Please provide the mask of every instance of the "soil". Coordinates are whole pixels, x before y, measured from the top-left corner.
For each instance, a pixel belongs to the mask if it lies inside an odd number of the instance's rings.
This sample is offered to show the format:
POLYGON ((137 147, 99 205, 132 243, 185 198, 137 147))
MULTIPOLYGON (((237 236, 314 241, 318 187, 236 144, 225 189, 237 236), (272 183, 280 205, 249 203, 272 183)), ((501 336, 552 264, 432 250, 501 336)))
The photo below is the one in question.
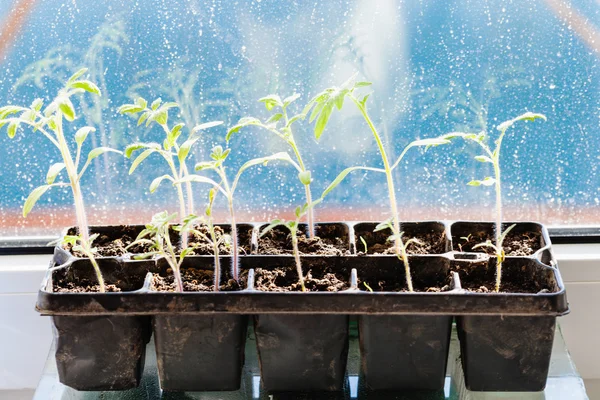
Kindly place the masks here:
MULTIPOLYGON (((100 287, 97 283, 84 279, 78 280, 80 281, 76 283, 66 279, 61 279, 54 283, 53 292, 56 293, 91 293, 100 292, 100 287)), ((122 290, 117 285, 111 284, 106 284, 105 287, 106 292, 121 292, 122 290)))
MULTIPOLYGON (((210 255, 214 254, 212 245, 204 239, 201 235, 192 232, 189 244, 192 245, 199 246, 190 254, 201 255, 210 255)), ((239 254, 249 254, 251 250, 251 239, 252 231, 247 229, 241 229, 238 226, 238 234, 239 254)), ((222 255, 230 255, 232 251, 232 248, 230 244, 224 242, 219 245, 219 253, 222 255)), ((231 233, 225 231, 222 227, 216 226, 215 229, 215 235, 218 242, 224 235, 231 233)), ((210 239, 210 231, 207 225, 195 226, 195 229, 203 234, 210 239)))
MULTIPOLYGON (((350 254, 347 243, 342 238, 336 237, 326 237, 327 233, 323 227, 319 231, 322 236, 307 237, 304 233, 298 233, 298 245, 300 253, 304 255, 329 255, 338 256, 350 254)), ((268 232, 262 237, 258 239, 258 248, 256 254, 269 255, 293 254, 293 249, 291 235, 287 229, 279 229, 275 228, 268 232)))
MULTIPOLYGON (((540 240, 541 234, 538 232, 514 232, 510 231, 502 244, 507 256, 530 256, 540 249, 540 240)), ((468 236, 468 240, 461 238, 454 238, 454 250, 462 252, 483 252, 491 255, 495 255, 495 250, 490 247, 481 247, 474 250, 472 249, 475 245, 486 242, 488 240, 492 240, 492 236, 488 233, 484 232, 477 232, 468 236)))
MULTIPOLYGON (((409 292, 404 277, 400 279, 388 279, 390 280, 382 279, 368 279, 363 280, 359 278, 358 281, 358 287, 360 291, 387 292, 409 292)), ((426 287, 428 286, 420 286, 415 282, 413 282, 413 288, 415 292, 444 292, 452 290, 452 284, 450 276, 448 279, 448 283, 442 286, 426 287)))
MULTIPOLYGON (((358 233, 356 235, 356 243, 357 255, 374 254, 395 254, 393 241, 386 240, 392 235, 390 229, 382 231, 374 232, 371 231, 358 233), (360 239, 361 236, 367 243, 367 253, 364 252, 364 245, 360 239)), ((412 242, 407 249, 407 254, 442 254, 446 252, 446 237, 445 233, 440 234, 436 233, 425 233, 409 237, 402 237, 405 242, 410 239, 415 239, 422 243, 412 242)))
MULTIPOLYGON (((538 285, 534 282, 529 280, 520 282, 514 282, 503 278, 500 288, 500 293, 550 293, 551 291, 547 288, 539 289, 538 285)), ((494 293, 495 289, 495 282, 484 281, 480 279, 476 279, 466 283, 461 281, 463 288, 469 291, 477 293, 494 293)))
MULTIPOLYGON (((189 292, 211 292, 214 288, 214 275, 213 271, 205 270, 200 270, 192 268, 188 268, 181 271, 183 282, 184 291, 189 292)), ((171 269, 166 270, 167 276, 154 273, 151 285, 151 290, 161 292, 176 292, 175 280, 171 269)), ((220 291, 237 291, 243 289, 237 281, 231 279, 226 282, 222 283, 219 288, 220 291)), ((242 278, 242 283, 244 283, 242 278)))
MULTIPOLYGON (((108 257, 121 256, 127 253, 134 253, 138 254, 148 252, 149 248, 147 245, 141 246, 136 245, 131 248, 126 250, 126 247, 130 244, 135 241, 139 232, 136 228, 125 226, 111 232, 111 235, 109 235, 102 233, 94 240, 93 245, 97 250, 96 256, 103 257, 108 257)), ((76 251, 72 251, 71 245, 66 245, 62 248, 72 253, 75 257, 86 258, 84 254, 76 251)), ((74 228, 72 228, 66 233, 69 235, 76 235, 78 231, 74 228)))
MULTIPOLYGON (((255 269, 255 288, 260 291, 275 292, 283 292, 302 291, 295 268, 276 268, 272 270, 268 270, 261 268, 255 269)), ((309 270, 305 277, 305 287, 307 292, 315 292, 319 291, 330 292, 336 292, 348 289, 350 287, 348 282, 341 280, 330 270, 326 270, 321 273, 315 273, 313 276, 313 271, 309 270)))

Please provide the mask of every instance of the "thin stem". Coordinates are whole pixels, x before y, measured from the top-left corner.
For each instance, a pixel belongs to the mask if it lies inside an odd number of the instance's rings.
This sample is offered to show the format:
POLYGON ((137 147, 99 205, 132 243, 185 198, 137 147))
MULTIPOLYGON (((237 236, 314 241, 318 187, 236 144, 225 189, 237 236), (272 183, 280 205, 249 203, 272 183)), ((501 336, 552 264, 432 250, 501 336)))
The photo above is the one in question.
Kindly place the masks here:
POLYGON ((234 280, 238 281, 239 277, 239 259, 238 238, 238 234, 235 216, 234 202, 233 198, 237 181, 234 181, 234 186, 230 187, 228 181, 225 169, 222 164, 216 170, 222 181, 228 202, 228 206, 230 215, 230 219, 232 243, 232 256, 231 273, 234 280))
POLYGON ((215 231, 214 226, 211 219, 209 219, 208 223, 210 231, 211 237, 211 241, 213 245, 214 261, 214 291, 217 292, 219 291, 220 283, 221 270, 220 261, 219 254, 220 256, 219 249, 219 243, 216 239, 216 235, 215 231))
POLYGON ((90 251, 87 255, 94 268, 97 279, 99 284, 100 290, 103 294, 106 290, 105 289, 105 284, 101 271, 97 262, 95 258, 91 252, 90 251))
MULTIPOLYGON (((186 193, 188 210, 188 214, 193 214, 194 212, 194 200, 192 186, 192 182, 187 180, 186 185, 186 193)), ((189 176, 189 172, 187 166, 184 161, 181 165, 183 176, 184 177, 185 177, 189 176)))
MULTIPOLYGON (((167 244, 169 254, 166 258, 172 269, 175 280, 176 286, 177 291, 182 293, 184 290, 183 286, 183 282, 180 271, 179 265, 173 260, 176 258, 175 251, 170 240, 169 231, 169 225, 167 224, 165 228, 164 237, 167 244)), ((163 246, 159 246, 160 249, 163 246)))
POLYGON ((408 257, 400 233, 400 225, 392 173, 383 143, 376 129, 365 108, 353 95, 349 95, 350 99, 355 103, 372 132, 377 144, 384 165, 384 169, 386 174, 390 205, 393 221, 394 246, 396 254, 403 263, 405 268, 405 272, 408 291, 413 292, 413 287, 411 274, 408 257))
POLYGON ((299 254, 298 241, 297 234, 297 230, 293 229, 291 233, 292 237, 292 241, 294 257, 298 276, 299 276, 299 280, 301 287, 302 292, 306 292, 300 257, 299 254))
POLYGON ((506 129, 501 131, 496 143, 496 147, 493 154, 495 181, 496 203, 495 235, 496 233, 495 241, 497 256, 495 292, 499 292, 501 283, 502 275, 503 251, 500 239, 502 235, 502 206, 501 183, 500 152, 503 138, 506 132, 506 129))
POLYGON ((56 120, 57 129, 55 131, 61 155, 65 163, 65 167, 70 181, 74 199, 74 203, 78 228, 83 241, 89 242, 89 231, 82 194, 79 183, 79 177, 63 133, 62 122, 62 117, 59 116, 56 120))

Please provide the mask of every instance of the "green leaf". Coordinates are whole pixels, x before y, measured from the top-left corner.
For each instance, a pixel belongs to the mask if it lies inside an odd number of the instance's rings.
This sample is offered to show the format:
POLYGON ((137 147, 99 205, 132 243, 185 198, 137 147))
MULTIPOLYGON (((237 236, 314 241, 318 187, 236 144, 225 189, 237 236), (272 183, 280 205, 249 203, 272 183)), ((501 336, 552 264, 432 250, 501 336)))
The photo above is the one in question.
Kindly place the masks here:
POLYGON ((541 119, 545 121, 547 120, 546 116, 542 114, 538 113, 527 112, 513 119, 504 122, 497 126, 497 129, 501 131, 505 131, 512 126, 515 122, 520 121, 534 121, 537 119, 541 119))
POLYGON ((450 141, 444 138, 426 138, 428 139, 423 139, 414 141, 409 145, 412 146, 424 146, 428 147, 442 145, 451 143, 450 141))
POLYGON ((210 169, 212 169, 216 167, 216 163, 214 162, 210 162, 206 161, 208 162, 201 162, 196 164, 195 167, 195 171, 200 171, 210 169))
POLYGON ((39 199, 51 186, 49 185, 44 185, 38 187, 31 192, 27 198, 24 204, 23 209, 23 217, 27 217, 27 216, 39 199))
POLYGON ((326 102, 320 102, 316 104, 316 105, 312 110, 311 114, 309 118, 309 123, 312 123, 321 112, 324 108, 326 104, 326 102))
POLYGON ((140 117, 138 120, 137 125, 138 126, 142 125, 148 118, 150 114, 149 112, 144 112, 140 117))
POLYGON ((141 163, 142 162, 150 155, 156 151, 156 149, 147 149, 137 156, 134 160, 129 170, 128 174, 131 175, 141 163))
POLYGON ((161 98, 157 98, 156 101, 155 99, 151 105, 151 109, 153 110, 156 110, 160 105, 162 101, 162 99, 161 98))
POLYGON ((345 93, 340 93, 334 100, 335 106, 340 110, 342 109, 345 97, 345 93))
POLYGON ((88 71, 88 68, 81 68, 70 77, 67 82, 69 84, 75 81, 82 76, 88 71))
POLYGON ((494 163, 492 159, 490 157, 483 155, 479 155, 481 156, 476 156, 475 159, 476 160, 480 162, 486 163, 486 162, 494 164, 492 163, 494 163))
POLYGON ((310 185, 311 181, 312 183, 311 172, 309 171, 303 171, 298 174, 299 181, 300 180, 303 185, 310 185))
POLYGON ((12 139, 15 137, 17 129, 19 126, 19 122, 17 121, 13 121, 8 125, 7 132, 8 136, 11 140, 12 139))
POLYGON ((287 97, 283 100, 283 106, 286 107, 293 102, 298 99, 301 95, 297 93, 287 97))
POLYGON ((62 97, 59 101, 58 105, 60 110, 67 120, 72 122, 75 118, 75 114, 74 107, 72 103, 68 97, 62 97))
POLYGON ((285 226, 289 228, 284 220, 278 219, 274 219, 276 220, 272 220, 270 224, 267 226, 261 231, 259 236, 262 237, 274 228, 281 225, 285 226))
POLYGON ((154 193, 157 189, 163 180, 167 179, 173 181, 173 179, 171 176, 167 175, 164 175, 154 179, 151 184, 149 189, 151 193, 154 193))
POLYGON ((237 173, 232 186, 231 187, 231 191, 234 192, 240 178, 243 172, 249 168, 256 165, 266 165, 272 161, 285 161, 291 164, 297 169, 299 169, 299 167, 293 160, 287 152, 280 152, 264 157, 256 158, 248 161, 241 166, 237 173))
POLYGON ((168 135, 167 139, 171 147, 175 145, 177 139, 180 135, 181 129, 186 125, 183 123, 179 123, 172 128, 168 135))
POLYGON ((164 103, 160 108, 162 110, 167 110, 171 108, 174 108, 179 107, 178 103, 174 102, 166 102, 168 103, 164 103))
POLYGON ((192 137, 185 141, 181 146, 178 152, 178 158, 180 163, 183 163, 188 156, 192 146, 193 146, 195 142, 199 140, 200 136, 195 136, 197 137, 192 137))
POLYGON ((147 106, 147 101, 145 99, 141 97, 137 97, 135 100, 135 104, 143 108, 144 110, 147 106))
POLYGON ((205 130, 210 128, 218 126, 223 124, 223 121, 212 121, 210 122, 209 122, 201 124, 198 125, 193 128, 192 133, 193 134, 201 130, 205 130))
POLYGON ((371 82, 363 81, 359 82, 356 82, 354 85, 355 88, 357 88, 371 86, 372 84, 371 82))
POLYGON ((300 114, 293 116, 290 120, 289 118, 288 124, 285 126, 289 127, 290 126, 295 122, 299 120, 304 119, 306 116, 306 114, 300 114))
POLYGON ((71 82, 70 87, 77 89, 82 89, 90 93, 96 94, 97 95, 101 95, 100 89, 97 86, 97 85, 90 81, 84 80, 80 80, 82 81, 71 82))
POLYGON ((12 114, 15 114, 21 111, 22 111, 26 110, 22 107, 18 106, 5 106, 1 108, 0 109, 0 119, 3 119, 7 117, 12 114))
POLYGON ((62 163, 56 163, 51 166, 48 171, 46 177, 46 181, 48 185, 52 185, 54 182, 59 173, 64 169, 66 165, 65 164, 61 162, 62 163))
MULTIPOLYGON (((386 220, 378 224, 373 231, 374 232, 376 232, 384 230, 389 229, 393 231, 393 218, 391 217, 386 220)), ((401 237, 402 233, 402 231, 400 234, 401 237)))
POLYGON ((333 104, 327 104, 323 109, 323 110, 319 116, 315 125, 314 133, 316 140, 319 140, 328 122, 333 109, 333 104))
POLYGON ((153 113, 150 119, 156 122, 160 125, 164 125, 167 124, 168 120, 168 111, 166 110, 160 110, 154 113, 153 113))
POLYGON ((92 150, 88 153, 88 161, 90 161, 105 153, 110 152, 119 153, 117 154, 122 154, 122 152, 118 150, 107 147, 99 147, 92 150))
POLYGON ((36 111, 39 112, 43 106, 43 99, 39 98, 36 98, 32 103, 30 107, 31 109, 36 111))
POLYGON ((244 117, 239 120, 237 124, 229 129, 226 135, 226 141, 228 142, 233 134, 239 132, 241 128, 246 126, 253 125, 261 125, 261 121, 259 119, 252 117, 244 117))
POLYGON ((371 94, 367 94, 359 101, 363 108, 366 107, 366 103, 370 95, 371 94))
POLYGON ((117 112, 121 114, 135 114, 140 112, 146 109, 138 105, 130 104, 126 104, 118 108, 117 112))
POLYGON ((265 105, 266 109, 270 111, 276 106, 283 107, 283 103, 280 97, 281 96, 275 95, 277 94, 272 94, 259 99, 259 102, 263 102, 265 105))
POLYGON ((472 186, 481 186, 479 185, 487 186, 491 186, 495 184, 496 182, 497 181, 493 178, 491 177, 487 177, 482 180, 473 180, 467 183, 467 185, 472 186))
POLYGON ((86 126, 81 128, 76 132, 75 136, 75 140, 78 146, 81 146, 84 142, 89 134, 89 133, 94 132, 97 130, 93 127, 86 126))
POLYGON ((358 170, 363 170, 377 172, 385 173, 385 170, 368 167, 357 166, 355 167, 351 167, 344 169, 324 191, 321 195, 321 198, 323 198, 339 185, 349 173, 358 170))
POLYGON ((281 113, 275 113, 277 114, 273 114, 266 122, 268 124, 274 123, 279 121, 283 116, 283 114, 281 113))

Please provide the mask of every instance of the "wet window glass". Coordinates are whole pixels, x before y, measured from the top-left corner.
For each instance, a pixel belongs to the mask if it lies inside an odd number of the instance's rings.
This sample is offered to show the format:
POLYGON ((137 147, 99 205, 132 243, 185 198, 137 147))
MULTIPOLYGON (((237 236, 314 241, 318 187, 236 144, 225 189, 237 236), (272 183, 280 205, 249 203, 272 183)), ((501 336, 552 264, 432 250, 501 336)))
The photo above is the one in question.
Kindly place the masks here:
MULTIPOLYGON (((409 142, 454 131, 486 132, 494 138, 497 124, 528 111, 546 114, 548 120, 516 124, 503 142, 502 176, 505 220, 537 220, 552 225, 579 225, 600 223, 597 165, 599 160, 600 18, 596 2, 584 0, 504 1, 409 1, 331 0, 327 1, 215 0, 84 1, 80 0, 8 0, 0 2, 0 104, 28 105, 37 97, 51 100, 71 74, 84 67, 103 93, 101 98, 86 95, 73 97, 78 118, 64 128, 68 136, 85 125, 95 127, 83 150, 103 145, 122 150, 135 141, 162 143, 164 133, 157 125, 137 127, 137 119, 118 114, 118 107, 139 97, 177 102, 181 107, 170 110, 169 123, 185 122, 185 135, 196 125, 217 119, 225 124, 204 131, 188 162, 190 167, 208 158, 213 145, 227 146, 225 132, 244 115, 267 119, 271 114, 258 99, 269 94, 301 95, 289 109, 298 114, 313 95, 358 73, 359 79, 372 82, 368 109, 384 140, 390 159, 395 159, 409 142)), ((491 165, 473 160, 481 151, 477 146, 458 140, 448 145, 410 151, 394 173, 401 220, 444 219, 492 220, 495 193, 493 187, 469 187, 466 182, 492 175, 491 165)), ((22 216, 23 202, 34 188, 45 183, 48 167, 61 159, 56 149, 39 132, 23 127, 11 141, 3 128, 0 140, 0 237, 55 234, 75 221, 69 188, 53 188, 44 194, 27 219, 22 216)), ((130 176, 131 160, 109 152, 95 159, 82 182, 89 224, 143 223, 160 210, 178 211, 176 191, 164 183, 152 194, 148 188, 154 178, 168 172, 162 158, 153 154, 130 176)), ((346 167, 357 165, 382 168, 374 139, 356 107, 346 104, 341 112, 335 112, 318 143, 307 120, 296 124, 294 135, 313 179, 313 191, 318 194, 346 167)), ((261 221, 292 215, 294 207, 304 202, 304 190, 294 169, 279 163, 252 168, 240 181, 236 202, 240 221, 261 221)), ((385 175, 361 171, 352 173, 315 211, 317 220, 380 220, 389 216, 385 175)), ((259 127, 250 127, 231 137, 228 173, 232 173, 250 158, 289 150, 279 138, 259 127)), ((207 185, 194 184, 199 214, 207 197, 207 185)), ((226 203, 217 198, 217 215, 227 218, 226 203)))

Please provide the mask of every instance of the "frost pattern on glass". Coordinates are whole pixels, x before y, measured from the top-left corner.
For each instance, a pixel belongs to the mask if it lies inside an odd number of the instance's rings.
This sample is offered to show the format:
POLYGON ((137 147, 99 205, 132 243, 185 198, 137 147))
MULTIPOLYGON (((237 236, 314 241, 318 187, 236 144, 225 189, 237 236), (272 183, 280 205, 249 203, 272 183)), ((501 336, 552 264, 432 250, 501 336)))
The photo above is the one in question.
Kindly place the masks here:
MULTIPOLYGON (((72 130, 88 125, 98 128, 87 147, 108 146, 120 149, 135 141, 161 141, 160 128, 137 128, 135 119, 117 114, 117 108, 138 96, 179 102, 181 109, 172 111, 169 119, 184 122, 187 129, 207 121, 220 120, 226 123, 205 133, 190 159, 190 166, 207 159, 213 145, 225 145, 225 132, 243 116, 251 115, 266 119, 269 114, 257 100, 268 94, 301 95, 292 112, 299 112, 312 96, 324 88, 340 84, 357 71, 361 79, 373 82, 369 110, 386 142, 392 160, 411 141, 458 130, 472 132, 487 131, 494 137, 496 124, 528 111, 546 114, 548 122, 521 124, 505 137, 503 175, 506 220, 536 220, 552 224, 598 224, 600 200, 597 166, 600 152, 598 139, 600 82, 600 16, 594 3, 574 0, 568 10, 559 0, 531 1, 403 1, 337 0, 323 1, 177 0, 119 1, 48 0, 17 9, 18 0, 0 2, 0 35, 8 40, 0 49, 0 104, 28 104, 36 97, 50 99, 72 73, 85 66, 104 94, 101 98, 81 97, 76 105, 81 112, 72 130)), ((410 152, 395 174, 401 219, 493 219, 493 189, 471 188, 465 184, 486 174, 487 165, 473 161, 479 148, 459 141, 441 149, 410 152)), ((74 224, 69 192, 57 190, 44 196, 27 219, 21 218, 21 206, 30 191, 44 182, 47 165, 60 160, 54 149, 28 128, 11 141, 3 131, 0 141, 0 236, 57 234, 61 227, 74 224)), ((148 188, 162 161, 151 157, 133 175, 127 175, 131 160, 107 155, 96 159, 85 181, 90 224, 145 223, 158 210, 177 211, 177 200, 167 184, 151 194, 148 188)), ((319 194, 342 169, 354 165, 382 166, 375 144, 358 111, 346 106, 341 113, 334 114, 320 143, 315 141, 308 121, 298 123, 294 134, 312 175, 314 192, 319 194)), ((303 202, 304 190, 292 168, 271 166, 247 171, 237 193, 240 220, 266 221, 293 212, 293 205, 303 202)), ((317 220, 380 220, 386 218, 387 192, 383 175, 359 172, 354 173, 315 210, 317 220)), ((288 149, 265 130, 250 127, 230 140, 232 172, 248 160, 288 149)), ((227 214, 225 200, 221 197, 216 215, 225 221, 227 214)), ((196 186, 196 198, 205 199, 206 187, 196 186)))

